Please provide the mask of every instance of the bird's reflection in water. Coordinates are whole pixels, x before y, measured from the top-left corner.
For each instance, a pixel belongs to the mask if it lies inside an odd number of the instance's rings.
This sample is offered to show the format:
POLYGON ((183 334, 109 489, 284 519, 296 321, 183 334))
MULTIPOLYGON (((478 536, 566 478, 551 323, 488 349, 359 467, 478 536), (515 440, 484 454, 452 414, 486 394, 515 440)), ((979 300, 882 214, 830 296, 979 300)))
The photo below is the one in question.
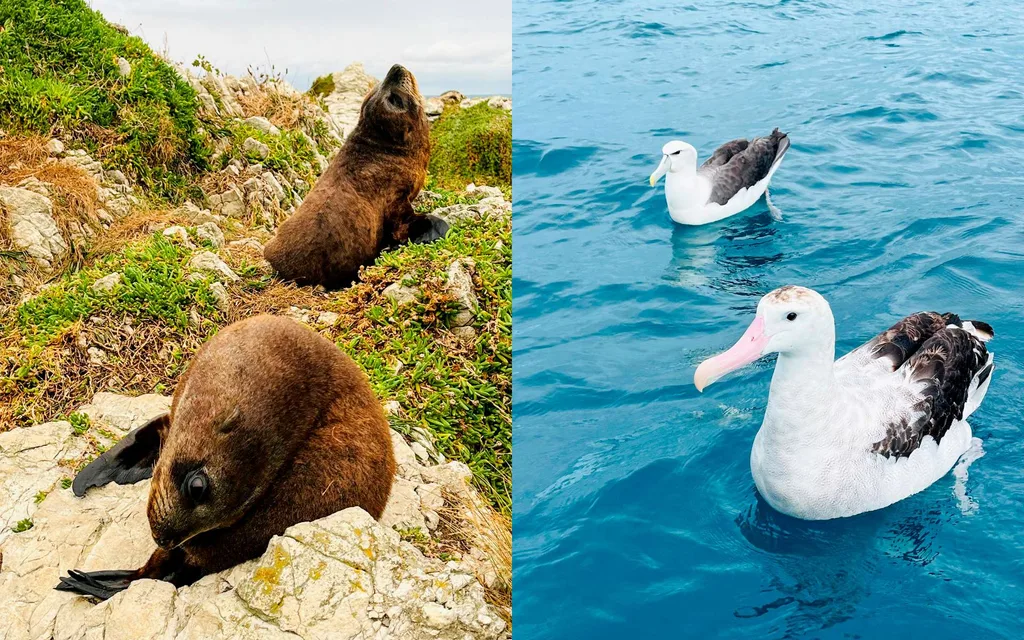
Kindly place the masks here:
POLYGON ((944 522, 955 516, 955 511, 921 510, 921 505, 934 501, 912 499, 885 509, 852 517, 826 521, 804 521, 781 514, 768 505, 755 491, 755 502, 735 519, 741 534, 752 546, 766 554, 768 571, 762 591, 765 601, 738 607, 733 614, 739 618, 756 618, 773 614, 779 618, 773 621, 786 636, 800 636, 827 628, 853 617, 862 601, 870 595, 881 563, 910 563, 905 567, 926 565, 937 557, 936 538, 944 522))
POLYGON ((773 239, 779 230, 762 202, 749 212, 712 224, 697 226, 672 225, 672 258, 666 270, 666 278, 684 287, 691 288, 706 287, 741 295, 763 295, 760 285, 768 268, 786 257, 773 246, 773 239))

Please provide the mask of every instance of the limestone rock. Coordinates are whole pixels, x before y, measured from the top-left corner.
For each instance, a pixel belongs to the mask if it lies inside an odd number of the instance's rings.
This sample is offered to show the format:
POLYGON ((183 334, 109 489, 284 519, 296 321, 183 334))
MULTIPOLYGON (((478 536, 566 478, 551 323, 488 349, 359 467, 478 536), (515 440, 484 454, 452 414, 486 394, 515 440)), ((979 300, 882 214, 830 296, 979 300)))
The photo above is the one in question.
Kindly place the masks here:
MULTIPOLYGON (((435 526, 447 492, 466 493, 469 470, 463 464, 424 465, 399 433, 391 433, 399 469, 385 521, 378 523, 359 508, 348 509, 313 522, 296 524, 271 541, 263 556, 179 589, 166 582, 142 580, 102 604, 52 589, 61 573, 70 568, 94 570, 140 566, 154 549, 145 512, 150 480, 127 486, 112 484, 92 490, 81 500, 60 486, 60 479, 71 475, 59 463, 76 460, 88 452, 88 438, 75 435, 69 422, 57 422, 0 433, 0 537, 4 556, 0 576, 0 636, 6 640, 124 638, 173 640, 246 638, 250 639, 455 640, 505 638, 506 625, 484 599, 485 555, 475 546, 456 563, 427 558, 386 524, 388 520, 419 527, 425 535, 435 526), (22 533, 13 534, 9 525, 30 518, 35 526, 22 533)), ((103 393, 81 410, 95 423, 120 435, 166 412, 171 398, 150 395, 133 398, 103 393)))
POLYGON ((397 303, 400 306, 416 302, 421 290, 414 286, 406 286, 399 281, 390 285, 383 290, 383 295, 397 303))
POLYGON ((239 276, 233 272, 229 266, 214 253, 207 251, 201 251, 193 256, 187 265, 192 271, 197 272, 205 271, 212 272, 225 279, 232 282, 240 280, 239 276))
POLYGON ((17 248, 27 253, 37 264, 45 269, 51 269, 53 264, 67 255, 69 248, 67 242, 62 236, 53 216, 53 206, 49 198, 25 189, 5 187, 0 189, 0 204, 6 211, 12 241, 17 248))
POLYGON ((248 156, 253 156, 263 160, 269 157, 270 151, 269 147, 265 144, 251 137, 245 140, 242 145, 243 152, 248 156))
POLYGON ((122 57, 119 57, 115 60, 118 67, 119 74, 122 78, 126 78, 131 75, 132 67, 128 60, 122 57))
POLYGON ((131 397, 105 392, 100 392, 95 395, 90 403, 80 408, 79 412, 88 416, 92 424, 111 429, 116 433, 122 435, 133 429, 137 428, 170 411, 170 398, 156 394, 148 394, 131 397))
POLYGON ((51 155, 60 155, 64 153, 65 147, 64 143, 58 139, 54 138, 47 142, 46 147, 47 152, 51 155))
MULTIPOLYGON (((0 544, 13 535, 12 528, 19 521, 32 518, 38 507, 35 496, 42 492, 50 492, 66 474, 65 470, 57 466, 57 462, 64 459, 73 459, 83 454, 87 446, 85 439, 75 437, 70 423, 62 421, 48 423, 29 428, 17 428, 0 434, 0 544)), ((8 567, 11 559, 8 555, 8 567)))
POLYGON ((378 80, 366 73, 362 63, 355 62, 347 67, 342 71, 334 73, 333 77, 335 88, 333 92, 325 97, 324 101, 332 118, 342 131, 344 138, 348 136, 355 127, 358 121, 362 102, 369 90, 378 84, 378 80))
POLYGON ((176 241, 186 248, 194 250, 195 246, 188 234, 187 230, 183 227, 176 225, 167 228, 162 232, 162 236, 172 239, 176 241))
POLYGON ((332 326, 336 324, 340 320, 340 315, 336 312, 325 311, 320 313, 317 319, 317 324, 321 325, 332 326))
POLYGON ((258 252, 262 254, 264 247, 256 238, 244 238, 242 239, 233 241, 227 244, 229 249, 250 249, 258 252))
POLYGON ((196 234, 199 239, 208 242, 217 249, 224 244, 224 234, 215 222, 207 222, 196 226, 196 234))
POLYGON ((453 323, 457 327, 465 327, 471 325, 475 317, 475 313, 479 306, 473 283, 472 272, 475 268, 475 262, 470 258, 460 258, 451 264, 447 272, 448 278, 447 287, 449 291, 458 301, 461 308, 453 323))
POLYGON ((219 282, 214 282, 210 284, 210 292, 215 299, 217 304, 217 307, 223 311, 226 311, 230 309, 230 296, 224 284, 219 282))
POLYGON ((512 111, 512 99, 505 96, 494 96, 488 99, 487 103, 491 108, 502 109, 508 111, 512 111))
POLYGON ((242 194, 237 188, 231 188, 221 194, 214 195, 209 198, 210 202, 214 209, 218 211, 225 216, 237 218, 243 216, 245 211, 244 200, 242 194))
POLYGON ((277 136, 281 133, 279 129, 268 120, 266 117, 254 116, 246 119, 244 122, 265 133, 277 136))
POLYGON ((98 279, 92 284, 91 288, 94 292, 105 293, 112 291, 122 281, 122 276, 119 272, 115 272, 98 279))
POLYGON ((442 94, 438 97, 441 101, 447 105, 460 104, 467 98, 462 93, 454 90, 450 90, 442 94))
POLYGON ((470 183, 465 190, 467 194, 475 195, 478 194, 484 197, 492 197, 503 198, 503 192, 498 187, 484 186, 485 185, 478 186, 473 183, 470 183))
POLYGON ((439 117, 443 113, 445 106, 445 102, 438 98, 427 98, 424 102, 424 110, 427 117, 433 119, 439 117))

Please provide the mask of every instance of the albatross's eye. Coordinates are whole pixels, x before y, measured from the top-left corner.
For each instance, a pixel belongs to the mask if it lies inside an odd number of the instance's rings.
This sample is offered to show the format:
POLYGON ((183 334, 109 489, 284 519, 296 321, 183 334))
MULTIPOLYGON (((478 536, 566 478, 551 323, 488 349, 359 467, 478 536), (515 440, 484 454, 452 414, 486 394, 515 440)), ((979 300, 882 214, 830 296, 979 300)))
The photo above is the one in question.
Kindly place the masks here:
POLYGON ((679 155, 681 152, 681 150, 677 150, 677 151, 670 154, 671 155, 679 155))
POLYGON ((209 480, 206 474, 202 470, 197 470, 187 475, 181 489, 182 494, 188 497, 194 504, 198 505, 205 501, 209 488, 209 480))
POLYGON ((793 312, 790 312, 787 316, 787 320, 790 321, 794 321, 797 317, 797 313, 793 312))

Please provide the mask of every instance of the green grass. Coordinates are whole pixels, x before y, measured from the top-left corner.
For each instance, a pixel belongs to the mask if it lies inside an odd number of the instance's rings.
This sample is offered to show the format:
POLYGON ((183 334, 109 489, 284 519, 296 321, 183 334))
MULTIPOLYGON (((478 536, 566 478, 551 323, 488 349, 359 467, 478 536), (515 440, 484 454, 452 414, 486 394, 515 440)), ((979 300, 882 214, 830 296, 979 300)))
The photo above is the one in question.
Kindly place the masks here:
POLYGON ((191 177, 205 169, 210 150, 197 116, 198 104, 193 88, 139 38, 121 33, 82 0, 0 0, 0 127, 15 133, 58 134, 77 138, 107 166, 126 170, 158 196, 176 200, 198 196, 191 177), (130 76, 121 78, 117 64, 117 57, 123 57, 133 66, 130 76))
POLYGON ((289 169, 295 171, 308 185, 312 185, 318 177, 319 168, 316 162, 317 151, 309 144, 309 139, 298 131, 282 130, 280 135, 273 135, 260 130, 244 122, 233 121, 226 124, 225 128, 220 131, 219 137, 229 137, 231 141, 231 149, 222 156, 221 163, 223 169, 234 158, 242 159, 247 164, 258 163, 269 169, 288 174, 289 169), (254 153, 246 154, 243 150, 243 144, 247 138, 253 138, 265 144, 270 150, 267 158, 261 159, 254 153))
POLYGON ((462 109, 451 105, 431 127, 432 151, 429 168, 432 176, 438 185, 455 190, 462 189, 470 182, 495 186, 511 185, 511 146, 512 120, 510 112, 480 103, 468 109, 462 109))
POLYGON ((159 234, 155 234, 148 239, 125 247, 119 252, 105 256, 86 269, 69 274, 17 309, 17 321, 22 334, 29 345, 42 345, 76 322, 99 312, 126 313, 143 320, 160 320, 181 330, 189 324, 189 310, 193 308, 203 317, 218 318, 219 314, 205 279, 187 280, 186 264, 192 253, 159 234), (121 272, 122 280, 115 294, 96 292, 90 287, 96 280, 113 272, 121 272))
POLYGON ((84 435, 88 430, 91 423, 88 415, 78 412, 70 414, 68 420, 71 425, 73 430, 76 435, 84 435))
POLYGON ((27 518, 17 522, 15 526, 11 528, 14 533, 21 533, 29 530, 34 526, 32 520, 27 518))
POLYGON ((315 79, 308 93, 315 97, 325 97, 335 91, 335 84, 333 74, 326 74, 315 79))
POLYGON ((403 415, 391 419, 393 428, 408 434, 415 425, 431 431, 438 449, 445 457, 465 462, 473 472, 478 486, 495 506, 508 513, 511 485, 511 418, 509 404, 511 389, 511 229, 507 219, 490 218, 455 225, 445 238, 431 245, 408 245, 381 255, 375 267, 367 271, 363 278, 372 283, 379 277, 389 282, 401 275, 404 281, 421 285, 424 295, 418 303, 398 308, 389 301, 363 309, 368 322, 338 336, 337 343, 363 367, 379 397, 401 402, 403 415), (465 256, 476 261, 477 293, 480 305, 474 324, 479 333, 474 345, 464 351, 454 351, 434 338, 438 328, 446 327, 456 315, 457 305, 441 294, 449 264, 465 256))

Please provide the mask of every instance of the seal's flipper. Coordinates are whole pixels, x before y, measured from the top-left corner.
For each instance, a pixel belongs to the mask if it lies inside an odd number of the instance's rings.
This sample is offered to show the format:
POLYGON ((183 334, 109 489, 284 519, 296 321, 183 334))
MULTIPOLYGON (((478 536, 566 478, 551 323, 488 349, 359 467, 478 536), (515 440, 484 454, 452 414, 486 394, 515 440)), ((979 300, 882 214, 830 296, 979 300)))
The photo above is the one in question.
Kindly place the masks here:
POLYGON ((450 228, 450 224, 440 217, 429 214, 425 216, 424 222, 430 225, 424 224, 422 228, 416 229, 419 233, 413 236, 411 242, 417 244, 424 244, 433 242, 438 240, 446 235, 450 228))
POLYGON ((159 455, 162 434, 169 428, 170 420, 169 414, 165 414, 130 432, 114 446, 89 464, 75 476, 72 487, 74 494, 79 497, 83 497, 89 488, 103 486, 112 481, 118 484, 132 484, 152 476, 153 468, 159 455))
POLYGON ((100 571, 87 573, 75 570, 69 570, 68 575, 60 578, 60 584, 55 587, 56 590, 70 592, 93 597, 103 600, 107 600, 115 594, 128 588, 129 584, 137 577, 137 571, 128 570, 100 571))

